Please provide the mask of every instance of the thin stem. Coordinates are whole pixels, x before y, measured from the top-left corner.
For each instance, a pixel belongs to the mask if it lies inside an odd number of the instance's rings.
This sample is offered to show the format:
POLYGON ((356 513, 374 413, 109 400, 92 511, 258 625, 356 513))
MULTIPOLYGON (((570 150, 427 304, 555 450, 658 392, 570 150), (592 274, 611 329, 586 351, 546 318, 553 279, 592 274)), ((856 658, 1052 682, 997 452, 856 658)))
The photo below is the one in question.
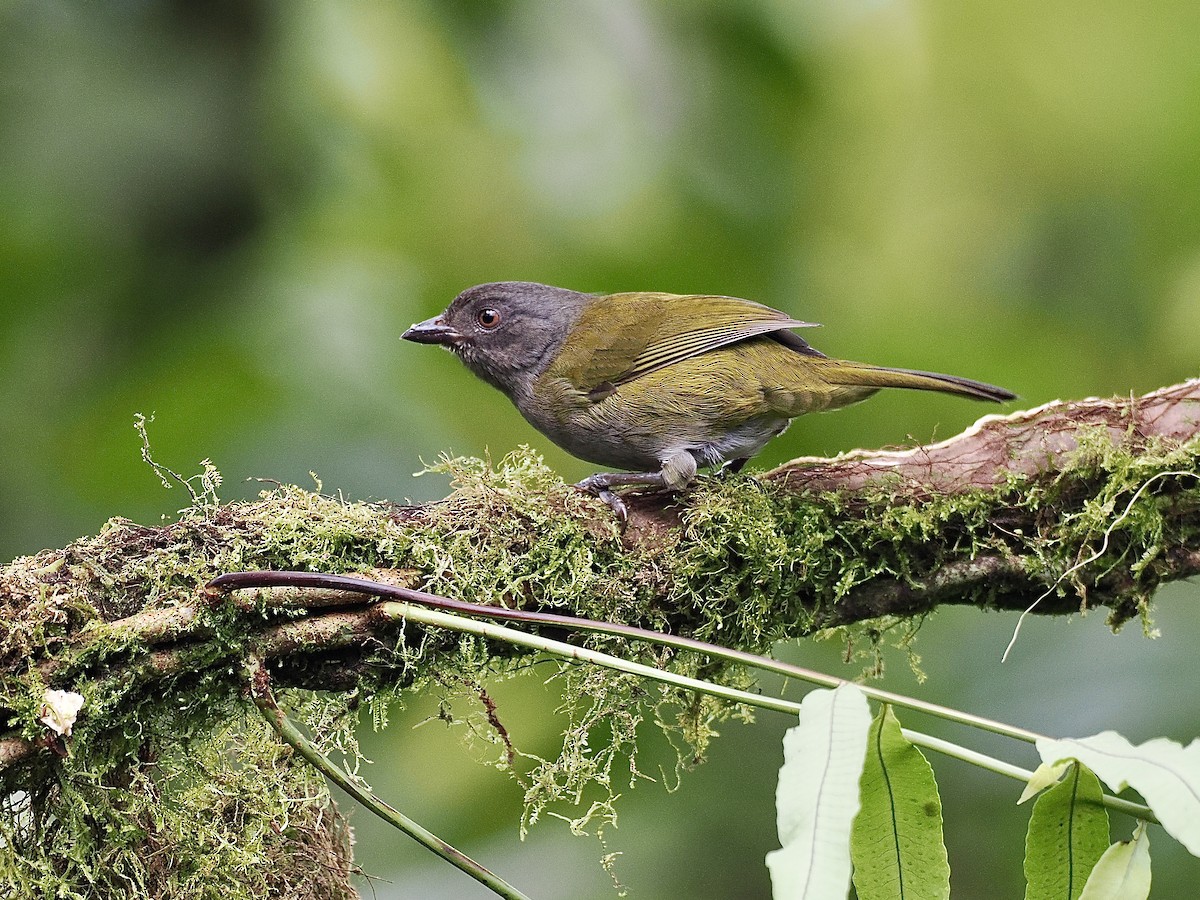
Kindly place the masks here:
MULTIPOLYGON (((969 749, 945 740, 918 732, 902 728, 902 733, 912 743, 1002 775, 1027 783, 1034 773, 1023 768, 969 749)), ((1154 824, 1161 824, 1150 808, 1132 801, 1102 793, 1101 803, 1111 809, 1154 824)))
POLYGON ((1111 522, 1105 530, 1101 544, 1091 555, 1068 568, 1056 579, 1054 583, 1032 602, 1019 616, 1008 644, 1001 657, 1001 662, 1006 662, 1018 639, 1022 625, 1026 619, 1043 600, 1057 589, 1069 576, 1102 557, 1107 551, 1111 537, 1118 525, 1129 516, 1138 499, 1155 480, 1167 477, 1199 477, 1194 472, 1183 470, 1172 470, 1158 473, 1145 481, 1132 496, 1122 513, 1111 522))
MULTIPOLYGON (((215 591, 283 586, 344 590, 403 601, 471 616, 567 628, 579 631, 606 634, 696 652, 830 688, 849 683, 845 679, 742 651, 723 647, 688 637, 660 633, 632 626, 565 615, 481 605, 443 597, 425 592, 355 577, 316 573, 259 571, 223 574, 209 583, 208 590, 215 591)), ((1011 725, 885 690, 859 685, 860 689, 872 700, 917 711, 1030 743, 1036 742, 1043 735, 1011 725)))
POLYGON ((949 741, 906 728, 901 728, 902 733, 911 743, 966 762, 989 771, 1027 783, 1034 773, 1024 768, 959 745, 949 741))
POLYGON ((499 896, 513 900, 530 900, 527 896, 492 872, 358 784, 347 774, 322 754, 299 730, 278 705, 266 680, 266 671, 256 662, 252 662, 253 697, 265 719, 283 740, 326 777, 368 809, 474 879, 483 884, 499 896))
MULTIPOLYGON (((575 661, 586 662, 739 703, 799 715, 801 703, 756 694, 696 679, 604 653, 487 622, 481 622, 407 602, 385 602, 378 607, 381 615, 398 620, 404 620, 502 641, 575 661)), ((914 744, 973 764, 1027 784, 1033 773, 1023 768, 923 733, 904 729, 904 734, 914 744)), ((1147 821, 1158 822, 1148 807, 1104 794, 1102 801, 1104 805, 1147 821)))
POLYGON ((410 603, 392 601, 379 604, 378 611, 381 616, 433 626, 492 639, 580 662, 591 663, 739 703, 745 703, 776 711, 799 714, 800 703, 760 695, 678 674, 595 650, 574 645, 488 622, 483 622, 410 603))

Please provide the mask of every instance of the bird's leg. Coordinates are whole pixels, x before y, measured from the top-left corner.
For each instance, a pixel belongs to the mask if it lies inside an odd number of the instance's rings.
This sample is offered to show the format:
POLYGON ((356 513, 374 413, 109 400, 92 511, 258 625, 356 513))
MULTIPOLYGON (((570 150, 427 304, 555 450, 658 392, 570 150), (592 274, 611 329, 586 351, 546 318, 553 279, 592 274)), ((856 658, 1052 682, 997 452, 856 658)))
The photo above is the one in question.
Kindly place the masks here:
POLYGON ((623 525, 627 521, 628 512, 626 505, 619 495, 614 492, 612 488, 622 486, 635 485, 666 489, 665 479, 660 471, 650 473, 598 473, 588 477, 575 485, 576 489, 597 497, 610 507, 623 525))
POLYGON ((635 485, 670 491, 682 489, 695 477, 697 466, 695 459, 690 452, 681 451, 663 460, 662 469, 658 472, 634 473, 597 473, 576 484, 575 489, 594 495, 607 504, 623 524, 627 521, 628 510, 626 504, 612 489, 616 487, 635 485))

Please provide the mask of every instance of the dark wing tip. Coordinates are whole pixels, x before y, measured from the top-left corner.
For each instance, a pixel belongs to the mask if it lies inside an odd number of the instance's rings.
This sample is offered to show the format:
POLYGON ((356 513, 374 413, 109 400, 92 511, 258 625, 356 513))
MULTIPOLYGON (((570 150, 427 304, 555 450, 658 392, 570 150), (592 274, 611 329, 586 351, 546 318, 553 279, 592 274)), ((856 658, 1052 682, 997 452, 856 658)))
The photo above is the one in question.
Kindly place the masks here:
POLYGON ((769 333, 770 337, 792 350, 807 356, 819 358, 827 358, 825 354, 814 348, 804 339, 794 332, 787 330, 780 330, 769 333))

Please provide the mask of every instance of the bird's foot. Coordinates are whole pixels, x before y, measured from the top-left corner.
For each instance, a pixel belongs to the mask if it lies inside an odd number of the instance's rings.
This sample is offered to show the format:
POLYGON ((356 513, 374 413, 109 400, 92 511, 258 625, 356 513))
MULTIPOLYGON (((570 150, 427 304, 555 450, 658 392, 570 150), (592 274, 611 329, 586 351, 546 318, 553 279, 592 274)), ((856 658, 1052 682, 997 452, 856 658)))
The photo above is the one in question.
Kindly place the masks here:
POLYGON ((624 529, 628 519, 628 508, 624 501, 612 489, 611 477, 613 473, 598 473, 586 478, 574 485, 576 490, 595 496, 611 508, 624 529))
POLYGON ((628 519, 628 508, 625 502, 612 488, 620 486, 637 486, 660 490, 669 489, 662 472, 649 473, 598 473, 582 480, 574 486, 577 490, 595 496, 604 502, 611 508, 624 528, 628 519))

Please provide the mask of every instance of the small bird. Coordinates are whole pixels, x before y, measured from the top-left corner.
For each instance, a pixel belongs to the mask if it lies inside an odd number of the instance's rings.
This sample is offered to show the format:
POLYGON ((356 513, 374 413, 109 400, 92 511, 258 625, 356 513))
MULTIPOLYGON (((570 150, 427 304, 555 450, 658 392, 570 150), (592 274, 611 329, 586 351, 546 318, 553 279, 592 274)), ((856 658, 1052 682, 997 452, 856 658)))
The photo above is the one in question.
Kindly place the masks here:
POLYGON ((606 501, 623 523, 628 510, 613 488, 634 485, 676 491, 688 486, 700 468, 727 464, 735 472, 801 414, 839 408, 863 400, 886 386, 938 391, 999 403, 1016 397, 1004 388, 954 376, 830 359, 791 330, 814 326, 756 302, 725 296, 637 292, 596 295, 530 282, 497 282, 464 290, 442 314, 412 326, 401 337, 414 342, 440 345, 454 352, 472 372, 504 393, 532 426, 566 451, 589 462, 627 471, 596 473, 575 486, 606 501))

